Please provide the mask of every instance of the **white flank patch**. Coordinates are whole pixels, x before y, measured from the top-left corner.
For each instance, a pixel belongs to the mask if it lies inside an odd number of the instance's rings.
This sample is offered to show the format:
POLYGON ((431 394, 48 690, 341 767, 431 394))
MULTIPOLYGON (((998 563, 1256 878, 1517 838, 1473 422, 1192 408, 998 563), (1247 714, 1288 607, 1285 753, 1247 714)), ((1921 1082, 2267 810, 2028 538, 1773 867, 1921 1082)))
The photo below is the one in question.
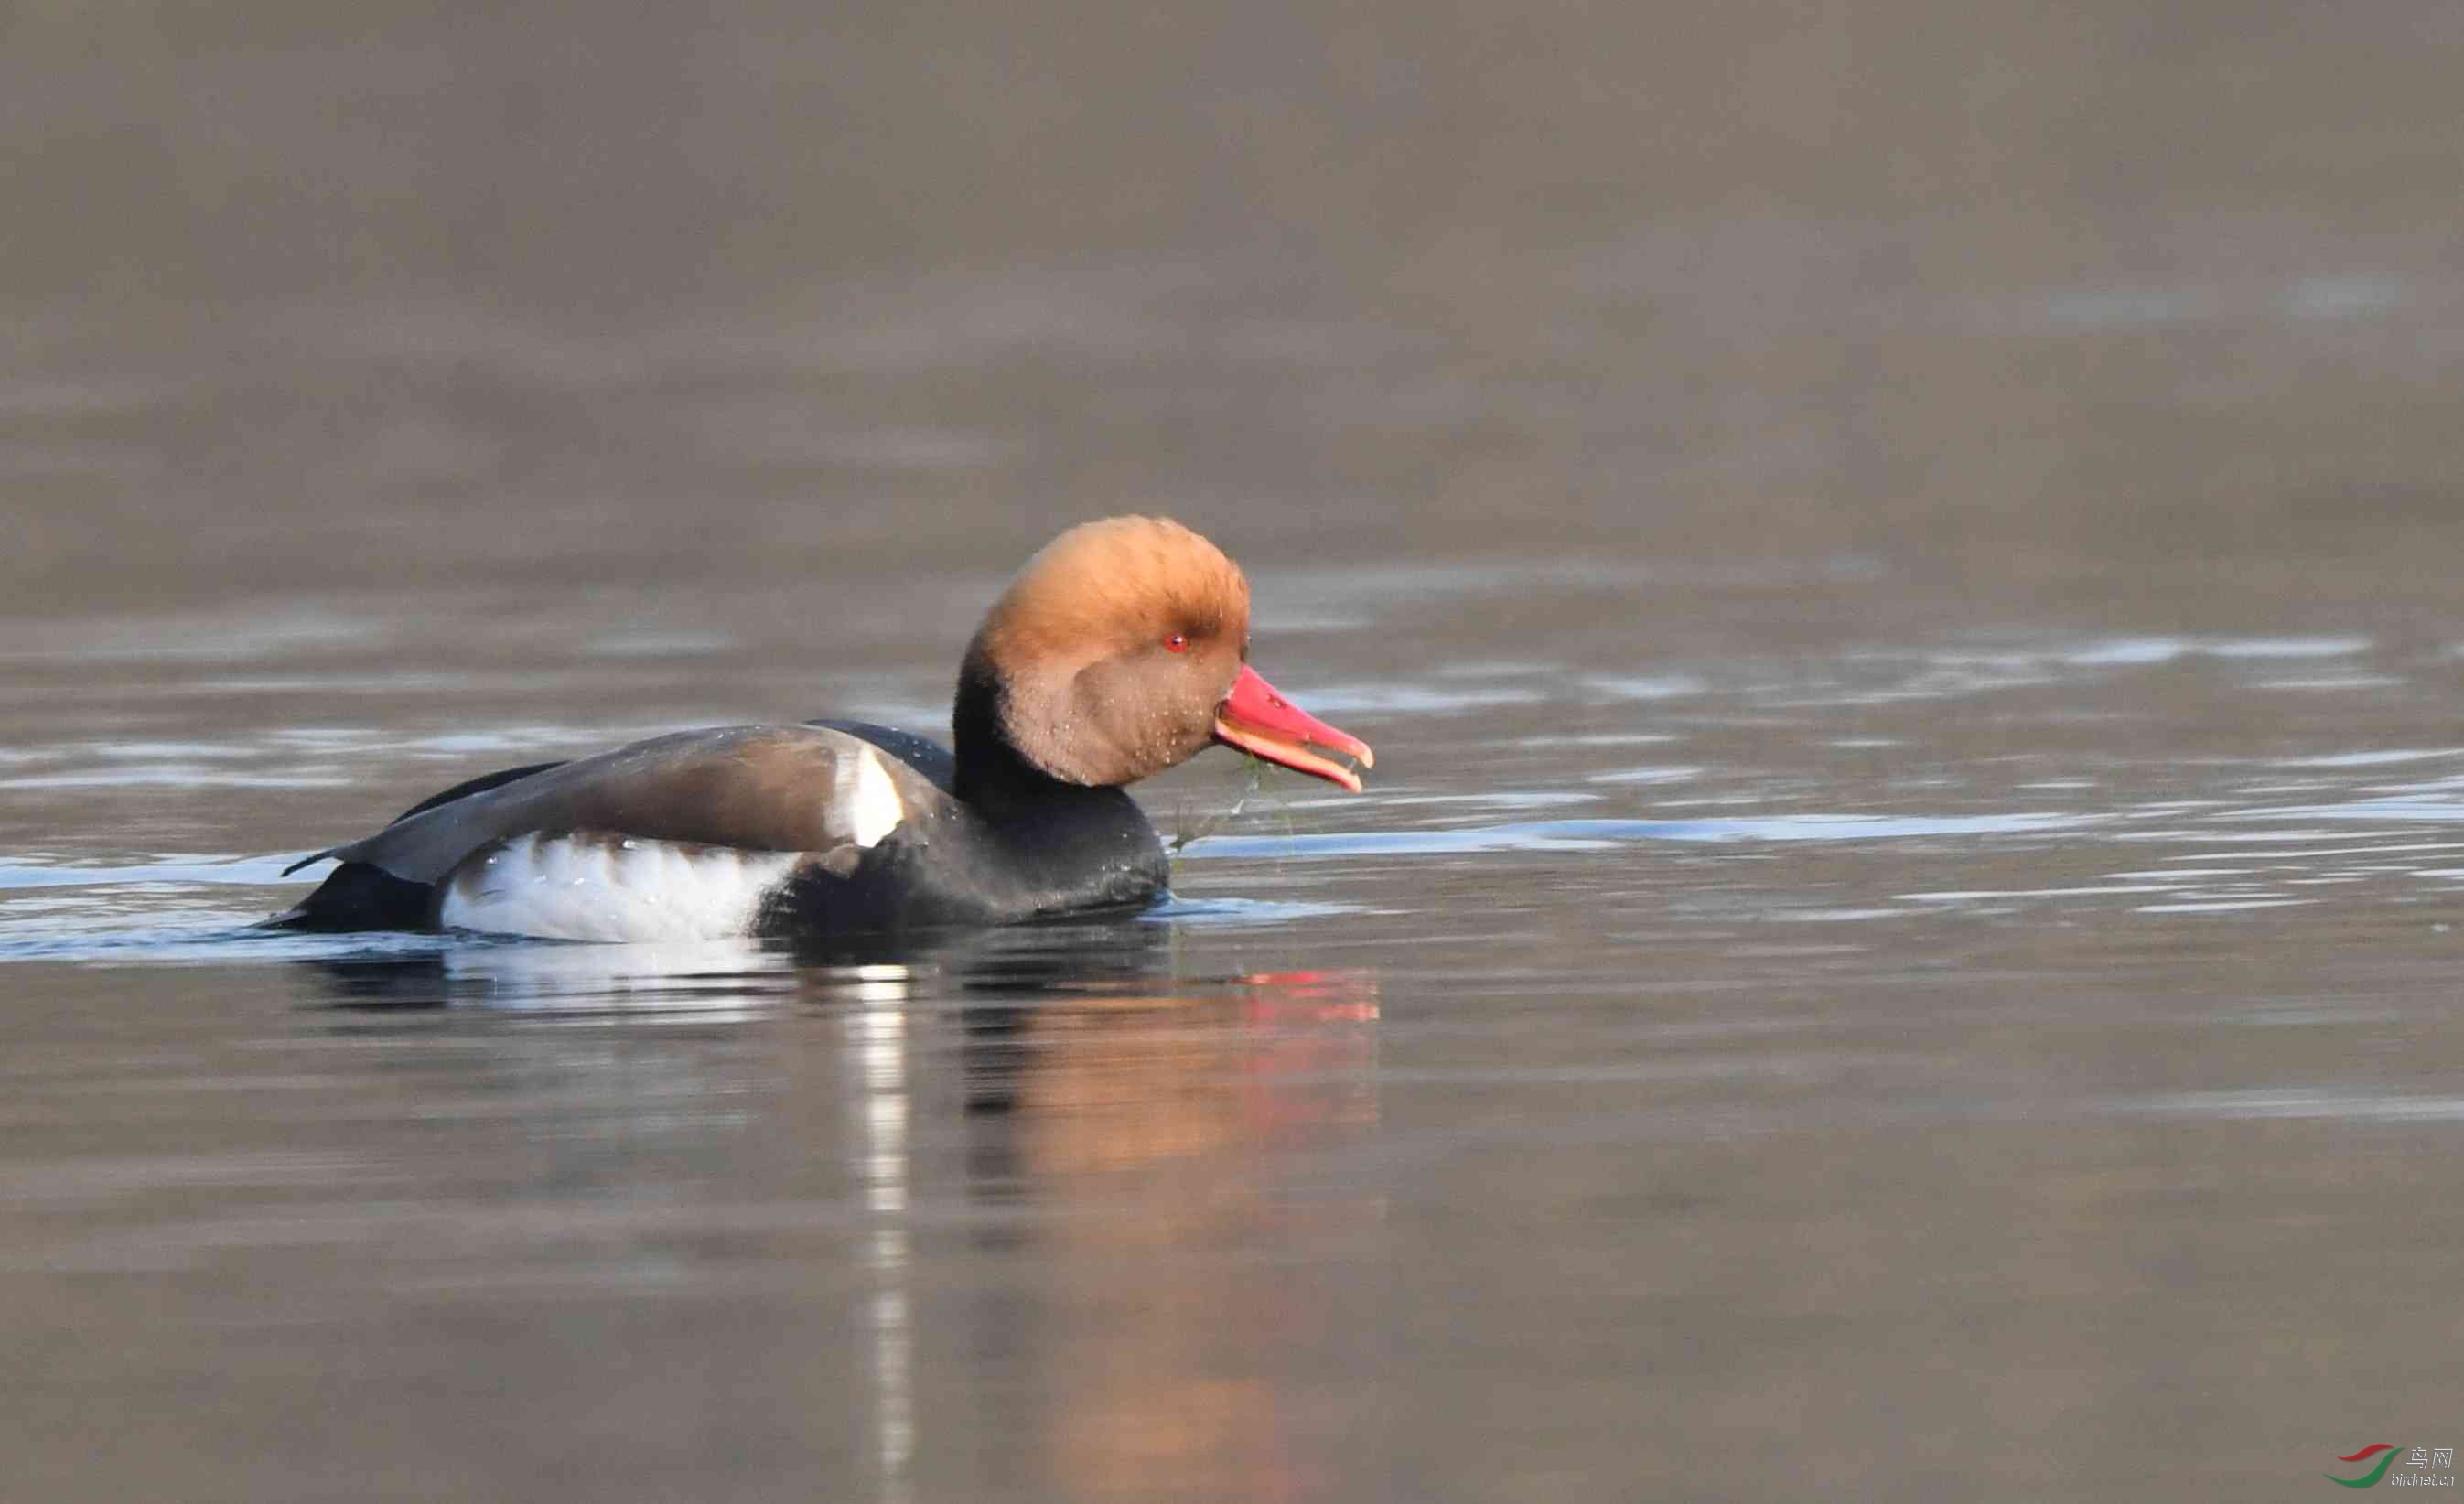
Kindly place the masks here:
POLYGON ((542 838, 534 835, 517 838, 449 877, 438 915, 443 926, 473 931, 586 941, 681 941, 727 938, 748 934, 763 902, 803 857, 800 853, 688 846, 646 839, 542 838))
POLYGON ((900 823, 907 814, 894 783, 874 749, 867 745, 857 755, 838 762, 834 794, 856 845, 870 848, 900 823))

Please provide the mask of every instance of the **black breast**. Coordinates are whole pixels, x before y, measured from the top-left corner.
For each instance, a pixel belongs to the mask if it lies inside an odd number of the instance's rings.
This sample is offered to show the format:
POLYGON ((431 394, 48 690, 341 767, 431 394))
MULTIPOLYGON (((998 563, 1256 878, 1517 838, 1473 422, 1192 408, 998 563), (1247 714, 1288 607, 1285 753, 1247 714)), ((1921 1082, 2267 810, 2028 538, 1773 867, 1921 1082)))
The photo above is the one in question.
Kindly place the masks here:
POLYGON ((1168 893, 1169 861, 1158 836, 1133 800, 1118 789, 1089 789, 1062 786, 1031 803, 988 809, 949 798, 929 811, 915 811, 892 833, 847 862, 817 862, 799 872, 770 906, 761 926, 769 933, 829 936, 1002 924, 1063 913, 1146 907, 1168 893))

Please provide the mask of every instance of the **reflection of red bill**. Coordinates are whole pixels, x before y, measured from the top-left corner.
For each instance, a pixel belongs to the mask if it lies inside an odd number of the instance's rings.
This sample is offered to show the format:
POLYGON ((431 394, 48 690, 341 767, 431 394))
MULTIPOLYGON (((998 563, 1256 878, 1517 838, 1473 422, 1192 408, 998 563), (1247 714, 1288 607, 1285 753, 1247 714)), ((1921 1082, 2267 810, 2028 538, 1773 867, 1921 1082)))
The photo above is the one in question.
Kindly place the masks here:
POLYGON ((1258 992, 1246 1005, 1250 1017, 1268 1022, 1371 1022, 1379 1019, 1381 1013, 1375 977, 1359 971, 1336 970, 1248 973, 1239 980, 1258 992))
POLYGON ((1254 669, 1243 665, 1227 697, 1217 712, 1214 729, 1217 740, 1261 757, 1361 793, 1363 783, 1353 770, 1309 750, 1311 746, 1329 749, 1353 758, 1363 770, 1374 766, 1374 754, 1367 744, 1313 717, 1285 698, 1254 669))

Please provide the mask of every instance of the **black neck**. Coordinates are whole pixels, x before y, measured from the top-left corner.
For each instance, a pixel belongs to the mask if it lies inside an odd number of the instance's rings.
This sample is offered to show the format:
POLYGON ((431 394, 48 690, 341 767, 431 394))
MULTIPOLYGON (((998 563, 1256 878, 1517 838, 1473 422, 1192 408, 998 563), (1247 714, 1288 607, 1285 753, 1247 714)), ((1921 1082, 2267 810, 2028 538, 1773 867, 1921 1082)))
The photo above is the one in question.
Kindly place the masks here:
POLYGON ((985 845, 975 853, 986 871, 1002 873, 1030 891, 1023 902, 1030 909, 1056 910, 1129 901, 1147 903, 1165 886, 1169 868, 1159 839, 1136 803, 1119 787, 1089 787, 1056 778, 1031 764, 1015 747, 1002 723, 1000 686, 972 663, 962 672, 954 707, 952 792, 977 817, 985 845))
POLYGON ((962 671, 953 708, 953 794, 997 828, 1024 819, 1039 823, 1081 805, 1110 806, 1126 801, 1126 796, 1115 788, 1089 786, 1057 778, 1029 761, 1012 740, 1003 719, 1002 688, 992 675, 971 661, 962 671))
POLYGON ((1001 688, 994 677, 971 659, 962 669, 953 708, 953 791, 958 798, 997 823, 1003 812, 1029 806, 1070 788, 1029 764, 1014 746, 1003 723, 1001 688))

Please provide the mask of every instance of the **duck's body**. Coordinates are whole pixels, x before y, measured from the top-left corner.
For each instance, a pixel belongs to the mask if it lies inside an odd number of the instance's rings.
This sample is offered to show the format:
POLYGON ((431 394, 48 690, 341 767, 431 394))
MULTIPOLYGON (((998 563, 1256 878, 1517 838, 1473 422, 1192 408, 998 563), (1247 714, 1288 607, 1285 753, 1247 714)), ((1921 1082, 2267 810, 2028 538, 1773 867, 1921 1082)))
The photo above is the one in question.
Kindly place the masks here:
POLYGON ((585 940, 669 940, 759 934, 822 938, 1014 922, 1052 914, 1151 905, 1167 891, 1168 863, 1157 833, 1120 787, 1223 740, 1357 789, 1352 773, 1307 751, 1307 741, 1369 757, 1367 746, 1296 710, 1246 666, 1246 582, 1211 544, 1173 523, 1127 517, 1072 530, 1037 556, 988 615, 967 655, 954 713, 955 750, 891 729, 847 720, 679 731, 571 762, 514 769, 472 780, 424 801, 374 835, 318 854, 341 865, 279 925, 313 929, 455 929, 585 940))

